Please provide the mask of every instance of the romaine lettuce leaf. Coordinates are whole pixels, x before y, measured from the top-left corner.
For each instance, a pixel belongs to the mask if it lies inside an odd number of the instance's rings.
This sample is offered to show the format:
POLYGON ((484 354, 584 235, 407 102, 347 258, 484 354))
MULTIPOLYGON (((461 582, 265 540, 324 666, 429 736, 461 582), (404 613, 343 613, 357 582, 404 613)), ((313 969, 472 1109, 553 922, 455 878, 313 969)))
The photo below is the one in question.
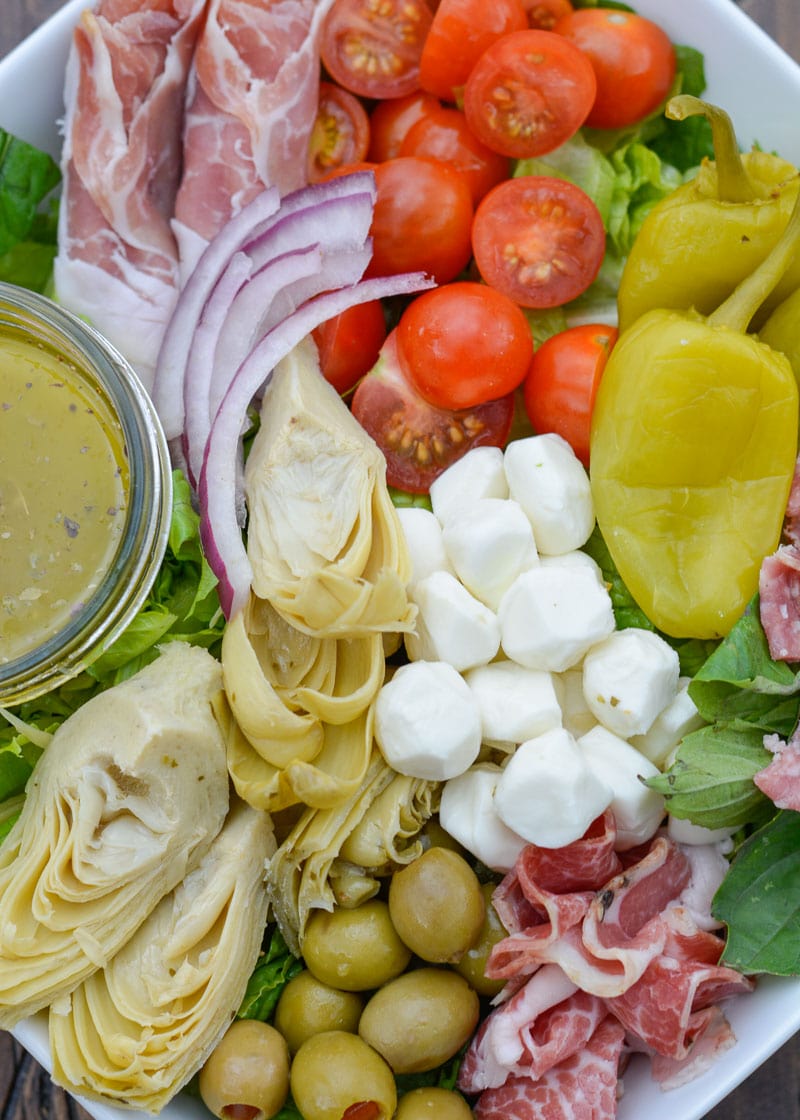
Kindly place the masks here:
POLYGON ((50 280, 57 241, 56 237, 58 204, 54 197, 49 197, 61 180, 60 170, 50 155, 0 129, 0 280, 41 292, 45 290, 50 280))
POLYGON ((244 998, 238 1012, 238 1018, 249 1019, 270 1020, 282 992, 289 980, 303 970, 303 963, 290 952, 279 930, 274 926, 267 948, 259 960, 248 982, 244 998))

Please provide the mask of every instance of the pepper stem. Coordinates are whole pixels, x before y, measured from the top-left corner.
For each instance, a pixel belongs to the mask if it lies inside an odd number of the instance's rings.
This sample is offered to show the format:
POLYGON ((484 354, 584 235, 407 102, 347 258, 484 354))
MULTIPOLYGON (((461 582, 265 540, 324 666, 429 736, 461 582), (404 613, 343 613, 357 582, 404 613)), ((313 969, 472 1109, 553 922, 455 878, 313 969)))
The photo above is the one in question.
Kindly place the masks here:
POLYGON ((722 202, 747 203, 757 199, 757 193, 748 175, 741 156, 730 117, 724 110, 689 94, 682 94, 671 97, 666 106, 665 113, 670 119, 683 120, 690 116, 704 115, 711 125, 719 198, 722 202))
POLYGON ((727 298, 706 320, 711 327, 725 327, 742 332, 746 331, 753 316, 778 283, 800 249, 800 194, 799 190, 788 222, 781 236, 768 255, 749 276, 744 279, 727 298))

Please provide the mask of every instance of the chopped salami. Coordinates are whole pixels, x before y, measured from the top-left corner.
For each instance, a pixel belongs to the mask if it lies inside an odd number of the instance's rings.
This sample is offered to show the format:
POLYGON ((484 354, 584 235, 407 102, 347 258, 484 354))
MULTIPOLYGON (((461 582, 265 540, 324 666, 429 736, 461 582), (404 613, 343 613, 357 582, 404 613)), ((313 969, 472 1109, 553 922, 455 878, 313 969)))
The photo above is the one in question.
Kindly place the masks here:
POLYGON ((784 545, 762 561, 759 578, 759 607, 761 623, 767 638, 770 655, 775 661, 800 661, 800 548, 796 544, 784 545))
POLYGON ((787 743, 775 735, 764 736, 764 747, 774 753, 769 765, 754 775, 754 782, 761 791, 774 802, 777 808, 800 811, 800 736, 796 732, 787 743))

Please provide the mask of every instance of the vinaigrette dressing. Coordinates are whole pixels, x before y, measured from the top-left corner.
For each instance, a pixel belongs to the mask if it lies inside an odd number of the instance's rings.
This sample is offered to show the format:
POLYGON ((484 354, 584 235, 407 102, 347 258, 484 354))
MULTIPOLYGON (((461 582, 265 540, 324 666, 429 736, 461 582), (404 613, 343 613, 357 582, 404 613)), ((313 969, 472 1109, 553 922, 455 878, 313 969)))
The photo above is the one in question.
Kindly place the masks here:
POLYGON ((50 349, 10 334, 0 336, 0 664, 13 660, 57 633, 83 608, 112 564, 124 531, 129 488, 129 473, 121 426, 109 401, 70 364, 50 349))

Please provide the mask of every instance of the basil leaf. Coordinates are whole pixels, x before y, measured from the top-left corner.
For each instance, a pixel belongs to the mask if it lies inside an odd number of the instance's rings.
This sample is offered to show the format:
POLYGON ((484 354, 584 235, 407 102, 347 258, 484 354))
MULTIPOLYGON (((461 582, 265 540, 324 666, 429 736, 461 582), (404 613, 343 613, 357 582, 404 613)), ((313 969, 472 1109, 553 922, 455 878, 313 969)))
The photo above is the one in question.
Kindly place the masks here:
POLYGON ((722 962, 745 973, 769 973, 777 975, 797 975, 800 971, 800 813, 789 810, 780 812, 768 823, 744 842, 713 900, 712 914, 729 926, 722 962))
POLYGON ((667 811, 675 817, 686 819, 710 829, 734 827, 763 820, 765 813, 774 811, 770 802, 753 783, 753 776, 769 764, 772 756, 763 746, 763 735, 756 729, 738 730, 726 727, 703 727, 684 736, 675 760, 669 770, 646 781, 647 786, 664 795, 667 811))

